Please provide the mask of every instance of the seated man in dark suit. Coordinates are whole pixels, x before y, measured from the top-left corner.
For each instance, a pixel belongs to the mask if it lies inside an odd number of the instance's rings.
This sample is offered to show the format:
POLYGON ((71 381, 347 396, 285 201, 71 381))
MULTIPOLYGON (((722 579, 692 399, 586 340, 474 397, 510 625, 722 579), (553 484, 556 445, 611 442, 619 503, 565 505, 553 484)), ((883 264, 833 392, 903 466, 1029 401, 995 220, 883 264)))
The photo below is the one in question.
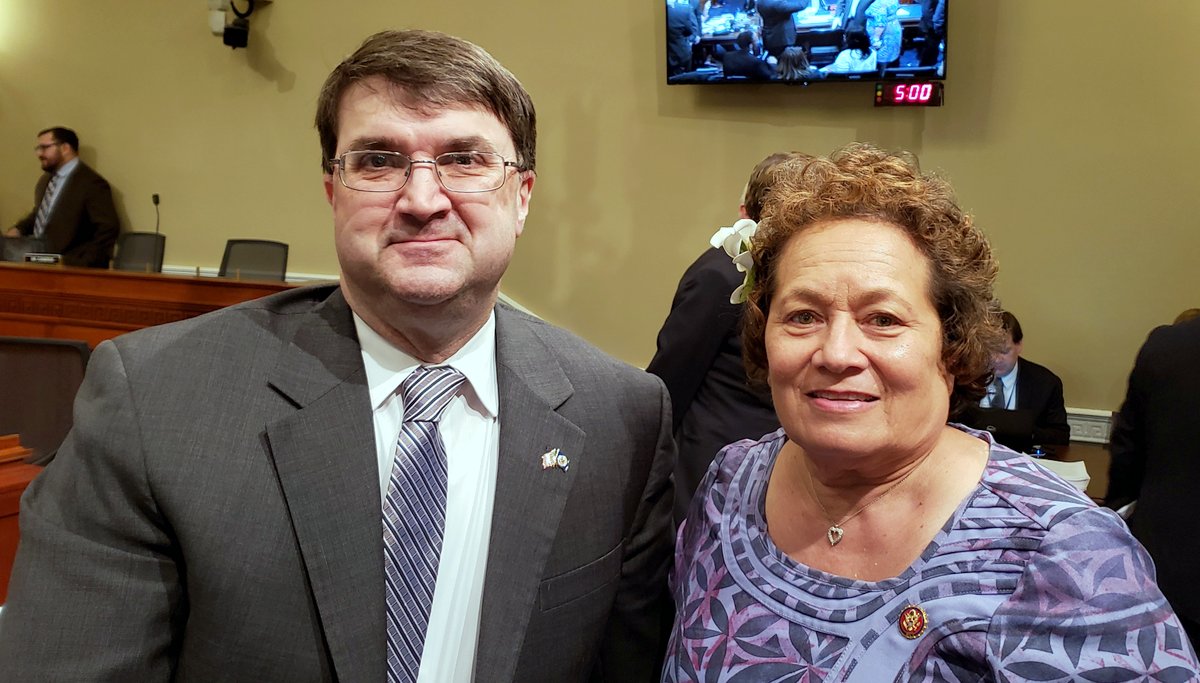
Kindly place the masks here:
POLYGON ((769 64, 754 54, 755 37, 751 31, 744 31, 737 36, 737 49, 727 50, 718 48, 718 56, 722 63, 724 77, 741 77, 753 80, 770 80, 773 76, 773 70, 769 64))
MULTIPOLYGON (((1029 441, 1035 445, 1048 446, 1069 444, 1070 431, 1065 408, 1062 381, 1057 375, 1044 366, 1020 357, 1023 346, 1023 334, 1019 321, 1009 311, 1002 311, 1003 328, 1009 333, 1008 345, 994 357, 993 365, 995 378, 986 395, 980 402, 980 408, 1032 411, 1036 417, 1032 435, 1028 438, 1022 437, 1020 441, 1029 441)), ((985 428, 981 414, 969 412, 962 417, 964 423, 977 428, 985 428)), ((1009 444, 1001 433, 996 440, 1017 449, 1023 449, 1023 443, 1009 444)))
POLYGON ((55 127, 40 131, 35 150, 44 173, 36 185, 34 209, 4 233, 9 237, 30 236, 44 240, 48 252, 61 254, 65 265, 104 268, 108 267, 119 231, 119 224, 108 182, 78 158, 78 135, 68 128, 55 127))

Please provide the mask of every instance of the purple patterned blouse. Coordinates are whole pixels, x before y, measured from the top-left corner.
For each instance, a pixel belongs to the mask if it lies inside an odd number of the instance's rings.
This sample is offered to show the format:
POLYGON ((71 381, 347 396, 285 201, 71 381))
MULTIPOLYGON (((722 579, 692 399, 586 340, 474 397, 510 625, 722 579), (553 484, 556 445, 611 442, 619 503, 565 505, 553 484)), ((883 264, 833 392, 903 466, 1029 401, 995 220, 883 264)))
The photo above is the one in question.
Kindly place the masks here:
MULTIPOLYGON (((768 536, 763 510, 768 474, 786 437, 781 430, 758 441, 735 442, 720 453, 700 486, 679 536, 672 582, 677 614, 661 680, 718 682, 913 681, 1196 681, 1200 666, 1179 622, 1155 583, 1152 561, 1114 513, 1096 506, 1078 490, 1020 454, 993 443, 982 479, 911 567, 897 577, 878 582, 857 581, 809 568, 785 556, 768 536), (911 640, 901 633, 900 616, 911 604, 924 609, 928 623, 922 635, 911 640)), ((962 428, 981 439, 991 437, 962 428)))

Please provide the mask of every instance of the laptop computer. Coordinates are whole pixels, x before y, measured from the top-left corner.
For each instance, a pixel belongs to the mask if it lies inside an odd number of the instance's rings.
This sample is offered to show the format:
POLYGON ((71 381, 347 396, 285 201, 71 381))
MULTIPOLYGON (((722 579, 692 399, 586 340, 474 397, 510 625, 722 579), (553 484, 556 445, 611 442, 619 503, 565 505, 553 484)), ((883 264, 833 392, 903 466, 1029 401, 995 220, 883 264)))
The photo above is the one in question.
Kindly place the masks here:
POLYGON ((24 262, 26 254, 35 253, 48 253, 48 246, 44 239, 27 236, 11 237, 5 236, 3 240, 3 249, 0 260, 15 262, 24 262))
POLYGON ((1003 409, 972 407, 963 412, 960 422, 970 427, 990 432, 997 442, 1022 453, 1029 453, 1034 445, 1033 436, 1036 423, 1036 412, 1029 409, 1007 410, 1003 409))

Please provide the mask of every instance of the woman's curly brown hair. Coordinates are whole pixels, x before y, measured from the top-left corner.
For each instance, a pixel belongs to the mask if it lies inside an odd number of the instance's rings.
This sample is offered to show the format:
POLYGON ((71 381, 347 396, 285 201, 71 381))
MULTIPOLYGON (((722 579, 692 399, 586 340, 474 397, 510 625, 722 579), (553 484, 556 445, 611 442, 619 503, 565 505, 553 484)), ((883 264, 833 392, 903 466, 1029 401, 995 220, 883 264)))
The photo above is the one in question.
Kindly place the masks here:
POLYGON ((764 217, 751 243, 756 277, 744 310, 743 337, 745 364, 752 379, 765 380, 768 366, 765 344, 765 328, 775 287, 775 259, 792 237, 808 227, 832 219, 855 218, 881 221, 901 228, 930 263, 930 297, 942 323, 942 361, 954 379, 950 416, 983 397, 992 374, 991 357, 1005 338, 999 323, 999 306, 992 294, 998 268, 986 237, 957 204, 948 182, 920 171, 915 162, 859 142, 840 149, 827 158, 787 161, 775 168, 772 187, 764 207, 764 217))

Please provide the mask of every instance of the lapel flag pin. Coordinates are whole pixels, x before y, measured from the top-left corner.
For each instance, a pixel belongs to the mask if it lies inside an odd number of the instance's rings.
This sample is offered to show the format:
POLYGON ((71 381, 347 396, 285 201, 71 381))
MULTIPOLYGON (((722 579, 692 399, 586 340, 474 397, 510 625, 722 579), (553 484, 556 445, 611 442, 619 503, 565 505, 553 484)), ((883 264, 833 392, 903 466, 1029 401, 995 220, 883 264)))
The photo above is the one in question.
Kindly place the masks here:
POLYGON ((557 448, 553 448, 545 453, 541 456, 541 463, 544 470, 557 467, 566 472, 569 468, 570 462, 566 455, 557 448))

